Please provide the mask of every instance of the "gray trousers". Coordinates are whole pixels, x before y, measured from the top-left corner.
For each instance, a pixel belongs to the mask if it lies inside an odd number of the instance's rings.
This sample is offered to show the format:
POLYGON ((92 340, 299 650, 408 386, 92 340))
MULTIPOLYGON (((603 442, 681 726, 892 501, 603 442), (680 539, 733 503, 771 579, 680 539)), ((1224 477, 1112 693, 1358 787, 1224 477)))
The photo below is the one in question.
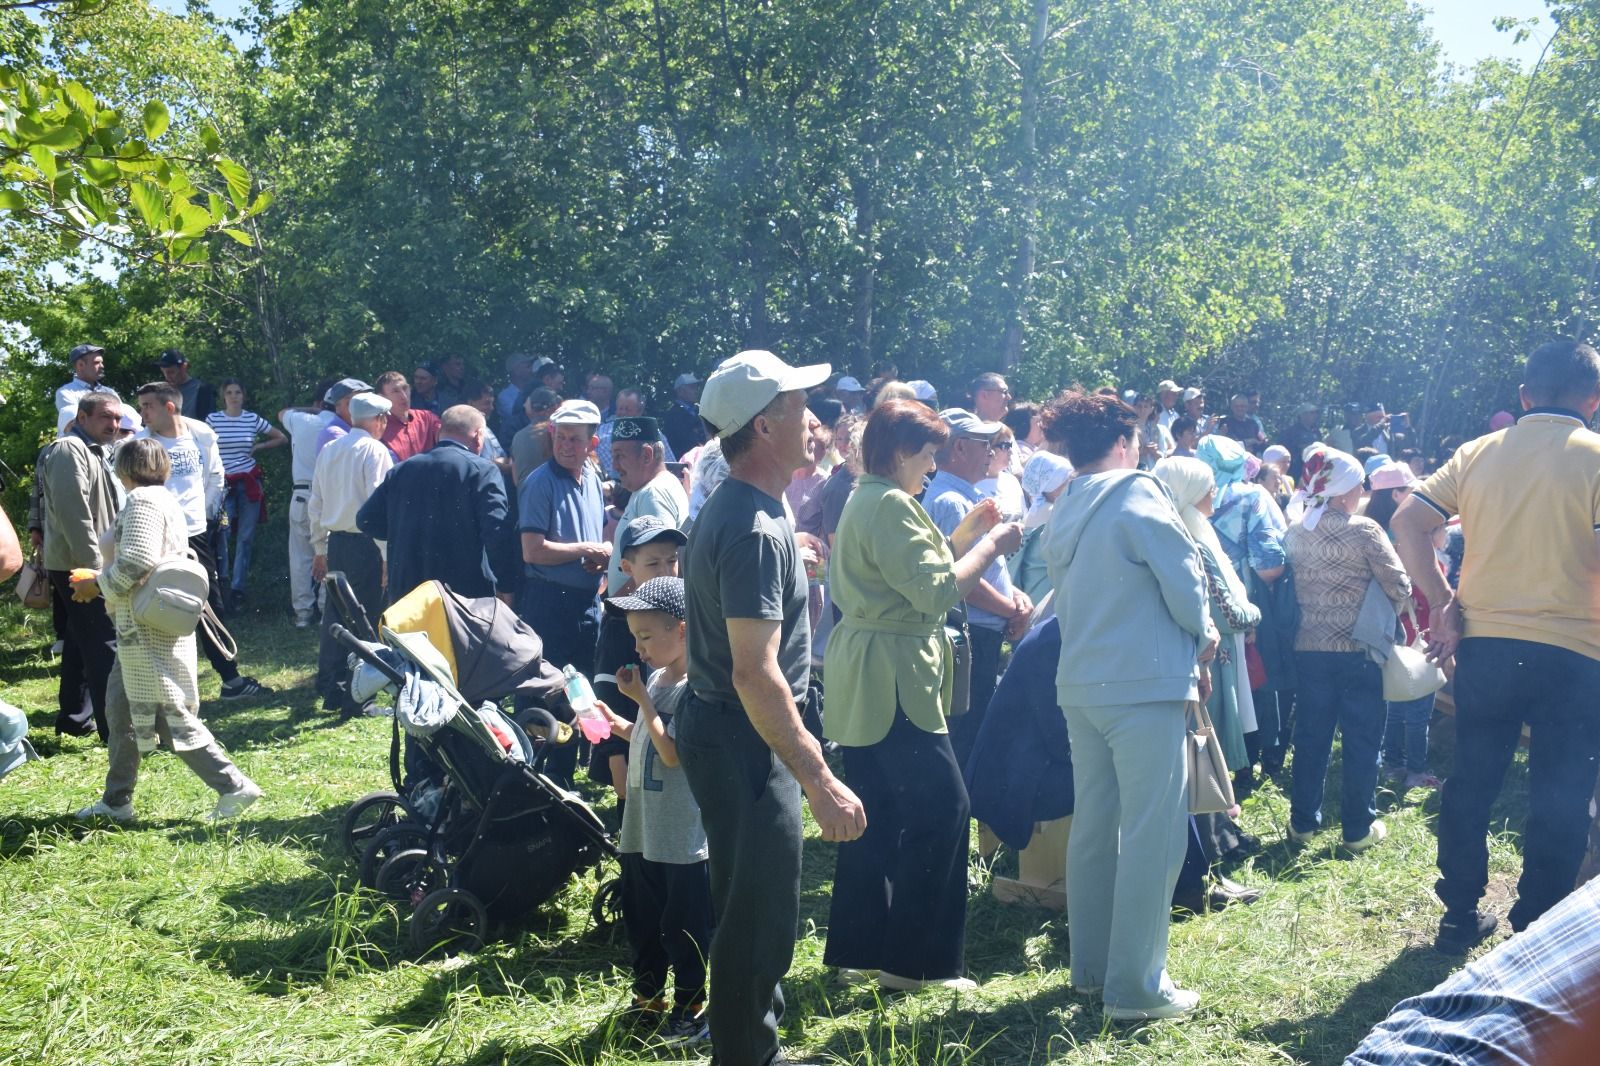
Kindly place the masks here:
POLYGON ((1074 779, 1075 809, 1065 864, 1072 982, 1081 989, 1102 986, 1107 1007, 1150 1009, 1171 1001, 1174 987, 1165 970, 1172 896, 1187 847, 1188 822, 1185 749, 1186 721, 1182 702, 1065 709, 1074 779))
MULTIPOLYGON (((157 713, 156 726, 158 735, 203 782, 220 794, 236 791, 244 786, 246 780, 197 716, 186 709, 165 708, 157 713)), ((118 807, 131 802, 137 778, 141 756, 136 743, 130 707, 119 668, 112 668, 107 685, 106 715, 109 734, 107 740, 110 760, 103 797, 105 804, 118 807)))

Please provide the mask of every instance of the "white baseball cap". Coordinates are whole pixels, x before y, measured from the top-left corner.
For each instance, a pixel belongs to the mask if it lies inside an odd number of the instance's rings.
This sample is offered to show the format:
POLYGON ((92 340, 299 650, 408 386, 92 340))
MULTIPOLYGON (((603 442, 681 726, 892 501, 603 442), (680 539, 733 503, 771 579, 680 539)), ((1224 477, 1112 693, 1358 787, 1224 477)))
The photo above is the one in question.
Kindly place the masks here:
POLYGON ((937 391, 930 381, 917 379, 906 383, 912 389, 914 396, 918 401, 927 402, 935 401, 937 397, 937 391))
POLYGON ((764 409, 781 393, 812 388, 825 382, 831 374, 831 364, 815 364, 798 367, 790 366, 768 350, 746 350, 722 362, 706 381, 699 407, 700 416, 718 429, 718 437, 727 437, 739 430, 764 409))
POLYGON ((602 421, 600 413, 595 404, 589 401, 576 399, 563 402, 551 415, 549 420, 552 425, 574 424, 598 426, 602 421))
POLYGON ((845 375, 839 379, 835 386, 836 391, 843 392, 865 392, 866 390, 859 380, 853 376, 845 375))
POLYGON ((945 422, 952 438, 990 439, 1006 427, 1001 423, 981 420, 974 414, 962 408, 949 408, 939 412, 939 417, 945 422))

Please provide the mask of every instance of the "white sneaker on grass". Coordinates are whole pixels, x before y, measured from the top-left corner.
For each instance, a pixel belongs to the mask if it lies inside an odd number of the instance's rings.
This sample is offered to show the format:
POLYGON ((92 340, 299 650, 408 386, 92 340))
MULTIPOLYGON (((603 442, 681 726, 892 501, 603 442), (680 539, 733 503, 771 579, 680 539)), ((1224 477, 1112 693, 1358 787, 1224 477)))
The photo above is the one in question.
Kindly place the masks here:
POLYGON ((221 794, 214 809, 207 818, 212 821, 220 821, 236 817, 261 797, 262 791, 258 785, 247 779, 243 786, 233 792, 221 794))
POLYGON ((135 816, 131 802, 121 805, 113 806, 100 799, 90 805, 75 812, 74 818, 85 821, 103 818, 123 824, 132 822, 135 816))
POLYGON ((1359 853, 1386 839, 1387 833, 1386 825, 1380 820, 1375 819, 1371 824, 1368 834, 1359 840, 1351 841, 1344 841, 1343 846, 1348 850, 1354 853, 1359 853))
POLYGON ((1113 1021, 1137 1022, 1176 1018, 1193 1011, 1198 1004, 1200 998, 1198 993, 1190 990, 1175 989, 1171 1000, 1159 1006, 1148 1008, 1133 1008, 1106 1006, 1105 1015, 1113 1021))
POLYGON ((964 977, 952 977, 940 979, 918 979, 899 976, 886 971, 880 971, 877 978, 880 987, 892 991, 914 991, 931 988, 939 988, 955 991, 973 991, 979 987, 976 982, 964 977))

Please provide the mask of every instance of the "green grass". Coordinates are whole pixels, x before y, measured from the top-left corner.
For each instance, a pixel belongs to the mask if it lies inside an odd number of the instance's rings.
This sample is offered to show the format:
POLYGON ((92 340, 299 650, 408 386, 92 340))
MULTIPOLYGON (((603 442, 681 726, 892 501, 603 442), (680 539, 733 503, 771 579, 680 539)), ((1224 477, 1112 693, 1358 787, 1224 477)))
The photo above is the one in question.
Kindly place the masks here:
MULTIPOLYGON (((280 689, 281 695, 243 707, 216 702, 216 677, 202 666, 203 714, 243 769, 264 786, 266 798, 237 823, 217 830, 200 820, 214 797, 170 755, 145 760, 136 800, 141 821, 128 829, 79 827, 67 814, 97 796, 106 764, 99 744, 53 737, 54 687, 47 616, 24 613, 12 603, 0 609, 0 692, 31 713, 34 741, 46 756, 0 782, 0 1062, 71 1064, 236 1064, 637 1063, 671 1059, 635 1041, 615 1018, 628 993, 625 945, 594 932, 586 915, 594 879, 575 885, 526 930, 473 956, 418 964, 409 955, 399 914, 355 887, 355 869, 332 836, 349 801, 386 783, 388 725, 378 719, 339 724, 316 709, 309 689, 315 640, 262 613, 237 625, 245 668, 280 689)), ((1325 844, 1294 852, 1282 843, 1287 800, 1270 785, 1247 804, 1244 822, 1272 845, 1233 876, 1267 891, 1260 904, 1174 924, 1170 968, 1176 978, 1204 995, 1200 1014, 1186 1023, 1107 1030, 1094 1003, 1069 993, 1065 919, 975 895, 968 914, 968 962, 981 991, 960 997, 931 992, 882 1000, 869 990, 843 988, 821 964, 832 865, 831 846, 808 838, 801 938, 788 982, 787 1046, 811 1058, 850 1063, 1336 1063, 1399 998, 1430 987, 1458 965, 1429 948, 1439 909, 1432 895, 1436 798, 1415 792, 1404 805, 1387 796, 1392 839, 1360 858, 1342 858, 1325 844)), ((1490 905, 1503 912, 1514 873, 1523 781, 1520 761, 1497 812, 1490 905)), ((1448 767, 1448 730, 1437 730, 1435 767, 1448 767)))

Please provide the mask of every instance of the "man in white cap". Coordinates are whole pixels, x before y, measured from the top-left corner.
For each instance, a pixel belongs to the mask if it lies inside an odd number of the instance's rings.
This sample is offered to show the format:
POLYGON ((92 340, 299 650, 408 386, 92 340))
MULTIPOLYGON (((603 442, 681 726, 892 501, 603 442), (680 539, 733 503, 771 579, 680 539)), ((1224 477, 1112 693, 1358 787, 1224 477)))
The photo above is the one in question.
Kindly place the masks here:
POLYGON ((776 1026, 785 1006, 779 982, 790 965, 797 928, 802 838, 800 796, 803 789, 825 840, 852 840, 864 833, 867 815, 856 795, 830 772, 818 742, 804 729, 799 708, 807 698, 811 659, 807 579, 799 543, 781 498, 794 470, 807 462, 807 390, 828 379, 827 364, 794 368, 767 351, 744 351, 723 362, 707 381, 699 413, 720 441, 730 473, 703 506, 692 528, 685 555, 690 693, 676 720, 679 757, 704 818, 718 922, 710 953, 710 1031, 718 1062, 761 1065, 781 1060, 776 1026))
POLYGON ((867 390, 855 377, 848 375, 843 375, 836 383, 834 387, 835 394, 844 406, 845 410, 850 413, 857 413, 863 410, 867 390))
MULTIPOLYGON (((185 517, 189 548, 208 575, 208 602, 218 618, 225 614, 213 550, 213 539, 221 514, 225 483, 225 474, 215 431, 205 422, 181 415, 182 393, 178 388, 162 380, 144 385, 137 390, 138 404, 145 426, 136 437, 153 439, 165 448, 172 468, 165 487, 174 494, 185 517)), ((206 626, 197 629, 199 646, 222 680, 221 697, 228 700, 272 693, 271 689, 251 677, 241 676, 236 661, 225 654, 206 626)))
POLYGON ((912 389, 915 399, 937 411, 939 402, 937 391, 930 381, 922 379, 915 379, 906 383, 912 389))
MULTIPOLYGON (((1034 606, 1025 593, 1013 587, 1004 556, 998 556, 965 600, 972 653, 972 666, 968 713, 952 722, 949 740, 959 765, 965 766, 995 687, 1003 641, 1007 638, 1020 639, 1034 606)), ((967 515, 984 497, 975 484, 985 478, 994 453, 993 438, 1003 429, 1002 423, 984 421, 972 412, 953 407, 939 413, 951 435, 937 456, 937 470, 924 493, 924 506, 930 518, 948 538, 967 515)))
MULTIPOLYGON (((558 669, 570 665, 585 675, 591 674, 601 618, 600 587, 613 547, 604 537, 605 504, 600 471, 591 460, 600 421, 599 410, 588 400, 567 400, 550 417, 551 458, 528 474, 518 492, 518 524, 525 575, 516 600, 517 614, 542 637, 544 658, 558 669)), ((547 773, 561 784, 570 788, 576 757, 576 747, 557 748, 547 764, 547 773)))
MULTIPOLYGON (((313 547, 312 577, 318 583, 330 572, 342 572, 362 610, 374 623, 384 606, 385 546, 360 530, 357 514, 394 466, 393 454, 381 441, 393 406, 389 400, 371 391, 352 393, 347 405, 353 425, 349 432, 323 449, 316 459, 307 509, 313 547)), ((323 613, 316 685, 326 710, 337 710, 346 717, 362 713, 365 708, 350 696, 346 651, 330 635, 331 626, 340 620, 331 606, 323 613)))
POLYGON ((58 434, 66 432, 66 426, 76 414, 79 400, 90 393, 104 393, 121 405, 120 397, 114 390, 102 383, 104 368, 103 348, 92 344, 80 344, 72 349, 68 356, 74 377, 57 389, 54 395, 55 406, 58 414, 57 429, 58 434))
POLYGON ((1156 390, 1158 406, 1157 418, 1161 426, 1170 432, 1174 422, 1184 415, 1179 402, 1183 390, 1176 381, 1169 378, 1158 383, 1156 390))
POLYGON ((1192 419, 1195 424, 1197 437, 1203 437, 1214 431, 1215 419, 1205 412, 1205 391, 1196 387, 1189 387, 1182 392, 1182 416, 1192 419))
POLYGON ((699 416, 697 403, 701 382, 692 372, 679 374, 674 383, 674 402, 661 421, 661 427, 668 443, 675 454, 682 456, 706 442, 707 436, 699 416))

